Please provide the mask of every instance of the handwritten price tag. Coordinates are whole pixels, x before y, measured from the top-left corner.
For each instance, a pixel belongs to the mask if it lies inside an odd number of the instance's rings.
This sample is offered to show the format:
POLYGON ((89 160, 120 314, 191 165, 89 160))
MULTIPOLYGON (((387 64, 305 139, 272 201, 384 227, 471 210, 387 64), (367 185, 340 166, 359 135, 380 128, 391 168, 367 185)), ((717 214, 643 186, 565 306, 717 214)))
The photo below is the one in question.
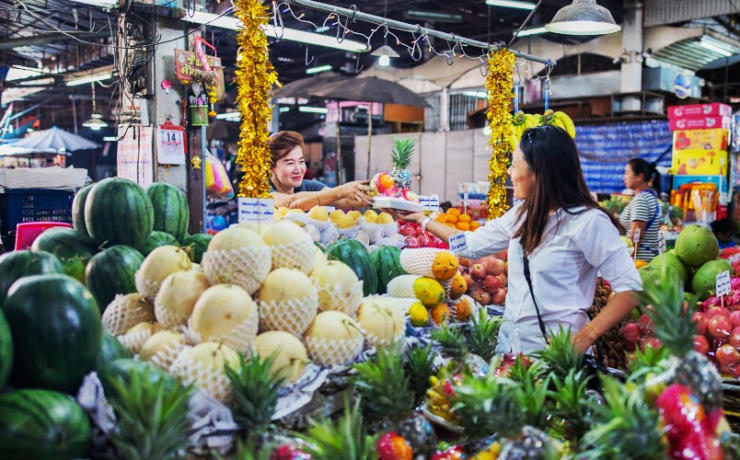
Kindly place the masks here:
POLYGON ((460 254, 467 251, 467 247, 466 238, 464 233, 459 233, 450 237, 449 242, 450 251, 454 254, 460 254))
POLYGON ((419 198, 419 202, 422 206, 424 211, 430 211, 430 197, 421 195, 417 198, 419 198))
POLYGON ((430 206, 432 211, 435 211, 439 209, 440 204, 440 200, 438 195, 431 195, 430 198, 430 206))
POLYGON ((635 243, 639 243, 640 240, 641 230, 640 228, 636 228, 634 232, 633 241, 635 243))
POLYGON ((238 203, 238 217, 239 223, 270 224, 274 222, 274 200, 270 199, 244 198, 239 198, 238 203))
POLYGON ((662 232, 660 232, 658 244, 659 246, 659 253, 662 254, 666 252, 666 246, 665 237, 662 232))
POLYGON ((716 296, 719 297, 725 296, 731 292, 731 288, 730 277, 729 271, 725 271, 720 273, 716 277, 716 296))

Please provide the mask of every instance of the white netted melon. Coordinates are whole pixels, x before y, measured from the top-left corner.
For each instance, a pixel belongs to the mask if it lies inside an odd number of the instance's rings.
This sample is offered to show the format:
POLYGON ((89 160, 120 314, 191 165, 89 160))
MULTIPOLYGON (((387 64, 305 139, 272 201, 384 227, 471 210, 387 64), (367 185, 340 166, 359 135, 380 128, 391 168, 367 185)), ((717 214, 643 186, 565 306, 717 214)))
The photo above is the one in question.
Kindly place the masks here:
POLYGON ((282 268, 294 268, 308 274, 312 271, 315 260, 315 247, 314 242, 310 235, 298 225, 285 219, 283 219, 268 228, 262 232, 262 237, 265 243, 272 248, 272 265, 273 269, 282 268))
POLYGON ((163 328, 169 329, 186 325, 198 299, 211 286, 205 274, 199 271, 189 270, 191 271, 173 273, 164 280, 154 301, 156 318, 163 328))
POLYGON ((143 361, 150 361, 156 366, 164 370, 168 370, 185 345, 185 339, 183 334, 170 331, 160 331, 153 335, 144 343, 139 354, 139 359, 143 361))
POLYGON ((155 321, 154 309, 150 303, 146 301, 143 295, 136 293, 125 295, 117 295, 115 299, 108 305, 103 314, 101 321, 105 330, 114 336, 119 336, 124 334, 133 327, 141 323, 155 321))
POLYGON ((321 365, 342 365, 350 363, 363 349, 364 338, 358 323, 346 314, 336 311, 328 311, 318 314, 304 335, 304 342, 310 358, 315 362, 321 365))
POLYGON ((324 263, 327 261, 326 257, 324 253, 320 248, 316 247, 315 254, 314 265, 312 273, 319 267, 324 263))
POLYGON ((213 286, 206 290, 198 300, 192 313, 190 325, 192 329, 202 341, 223 343, 233 349, 248 353, 252 343, 257 333, 259 322, 259 318, 257 306, 248 293, 239 286, 222 284, 213 286))
POLYGON ((369 297, 364 299, 359 309, 358 316, 358 322, 364 333, 369 344, 373 346, 389 346, 403 339, 405 331, 405 321, 404 312, 401 307, 393 303, 392 299, 380 297, 369 297))
POLYGON ((292 334, 281 331, 268 331, 257 336, 254 342, 256 353, 263 359, 274 356, 275 358, 271 368, 273 373, 285 378, 285 383, 292 383, 299 379, 303 374, 308 361, 308 357, 307 352, 302 342, 292 334))
POLYGON ((307 275, 298 270, 283 268, 272 271, 265 281, 259 295, 260 307, 260 331, 280 330, 291 333, 297 336, 301 336, 311 323, 316 315, 319 303, 317 290, 307 275))
POLYGON ((325 311, 334 310, 343 312, 353 317, 355 316, 363 295, 363 285, 353 270, 343 262, 331 260, 314 269, 311 275, 311 279, 317 289, 319 298, 319 311, 325 311))
POLYGON ((157 322, 144 322, 134 326, 123 335, 117 337, 120 343, 133 354, 138 354, 146 341, 153 335, 162 330, 161 327, 157 322))
POLYGON ((266 245, 257 232, 248 228, 240 227, 233 227, 217 233, 209 244, 208 249, 203 255, 201 263, 203 269, 211 284, 233 284, 241 287, 251 295, 257 291, 269 273, 272 266, 272 256, 270 247, 266 245))
POLYGON ((420 275, 402 275, 394 278, 388 283, 387 292, 390 296, 397 298, 402 298, 417 299, 414 290, 414 284, 417 279, 421 277, 420 275))
POLYGON ((226 363, 235 370, 240 370, 240 361, 236 352, 227 346, 219 343, 211 342, 205 342, 192 347, 185 347, 175 360, 170 368, 170 373, 187 385, 193 384, 218 400, 223 402, 228 400, 231 394, 230 382, 223 369, 226 363))
POLYGON ((137 291, 151 301, 155 298, 163 281, 170 275, 177 272, 183 272, 191 270, 192 263, 186 251, 180 248, 173 246, 163 246, 155 249, 147 256, 137 272, 135 276, 137 291))

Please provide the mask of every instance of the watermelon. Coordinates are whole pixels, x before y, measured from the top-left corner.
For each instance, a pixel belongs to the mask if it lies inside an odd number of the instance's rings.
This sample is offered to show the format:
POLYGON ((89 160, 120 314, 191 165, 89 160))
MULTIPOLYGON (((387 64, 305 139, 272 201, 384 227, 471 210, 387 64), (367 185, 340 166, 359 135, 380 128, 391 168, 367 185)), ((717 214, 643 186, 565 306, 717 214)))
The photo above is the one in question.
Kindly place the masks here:
POLYGON ((384 246, 374 250, 371 254, 371 260, 373 265, 376 269, 378 277, 378 286, 377 293, 382 295, 386 293, 388 283, 398 276, 407 274, 401 265, 400 260, 401 249, 393 246, 384 246))
POLYGON ((152 232, 150 237, 145 245, 142 250, 142 254, 146 256, 152 251, 157 248, 163 246, 179 246, 180 244, 178 240, 170 234, 160 231, 156 230, 152 232))
POLYGON ((14 348, 14 365, 11 377, 14 385, 69 392, 76 391, 87 373, 93 369, 101 350, 102 328, 99 309, 93 297, 83 284, 66 275, 37 275, 21 279, 13 285, 5 302, 4 312, 12 333, 14 348))
POLYGON ((207 250, 208 245, 213 237, 212 235, 206 234, 196 234, 187 236, 182 241, 182 246, 190 256, 192 262, 200 264, 201 262, 203 253, 207 250))
POLYGON ((24 389, 0 396, 0 458, 4 460, 68 460, 87 458, 91 443, 92 429, 88 416, 80 405, 70 396, 52 391, 32 389, 24 389))
POLYGON ((105 331, 103 331, 102 346, 100 355, 99 355, 95 369, 98 370, 104 367, 111 362, 118 359, 128 359, 132 358, 132 354, 119 342, 117 338, 105 331))
POLYGON ((184 193, 176 187, 166 183, 158 182, 150 185, 146 191, 152 203, 154 211, 154 230, 165 232, 173 236, 179 241, 185 238, 188 229, 190 216, 187 199, 184 193))
POLYGON ((145 190, 136 183, 126 179, 116 178, 109 178, 97 183, 89 193, 85 205, 85 220, 88 232, 95 242, 100 246, 128 245, 141 250, 146 243, 153 229, 154 219, 154 213, 151 201, 145 190))
POLYGON ((34 242, 32 246, 32 250, 41 250, 46 251, 56 256, 62 264, 65 273, 83 283, 85 282, 85 268, 90 259, 98 252, 98 248, 94 241, 88 236, 70 228, 60 227, 55 227, 44 231, 34 242))
POLYGON ((101 367, 98 371, 99 377, 104 389, 104 393, 108 399, 115 398, 117 393, 111 382, 116 379, 126 384, 130 383, 131 374, 148 372, 149 381, 154 384, 163 379, 166 383, 166 388, 170 390, 175 388, 178 382, 173 376, 149 363, 131 359, 117 359, 101 367))
POLYGON ((1 309, 0 311, 0 390, 4 389, 10 376, 14 356, 13 355, 14 351, 11 333, 9 326, 1 309))
POLYGON ((90 184, 80 189, 75 195, 72 205, 72 210, 73 228, 84 235, 89 236, 89 235, 85 221, 85 203, 88 195, 94 184, 90 184))
POLYGON ((95 298, 102 311, 112 302, 117 294, 124 295, 137 292, 135 280, 135 275, 144 260, 144 256, 135 249, 129 246, 119 245, 107 249, 93 257, 88 264, 86 271, 86 280, 88 288, 95 298))
POLYGON ((63 268, 58 259, 51 254, 44 251, 23 250, 10 252, 0 256, 0 306, 1 308, 7 296, 8 290, 17 280, 26 276, 46 274, 59 274, 63 273, 63 268))
POLYGON ((377 293, 378 276, 376 268, 373 266, 370 255, 366 248, 358 241, 350 239, 341 239, 327 247, 325 254, 328 260, 338 260, 348 265, 363 282, 363 289, 365 297, 377 293))

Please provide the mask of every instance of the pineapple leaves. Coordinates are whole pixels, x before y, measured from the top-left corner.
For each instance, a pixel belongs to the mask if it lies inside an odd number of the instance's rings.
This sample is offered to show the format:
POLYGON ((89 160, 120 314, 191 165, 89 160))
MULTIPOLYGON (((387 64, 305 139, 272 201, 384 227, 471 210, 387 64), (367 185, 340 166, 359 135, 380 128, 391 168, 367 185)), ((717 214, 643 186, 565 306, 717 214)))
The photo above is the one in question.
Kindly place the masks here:
POLYGON ((457 360, 462 360, 468 355, 468 345, 460 328, 451 328, 448 322, 444 321, 439 329, 432 332, 432 339, 440 344, 444 353, 457 360))
POLYGON ((588 385, 591 378, 582 371, 571 370, 565 379, 553 378, 554 390, 550 395, 555 403, 553 414, 564 422, 564 428, 562 433, 566 439, 577 442, 583 437, 590 427, 591 407, 589 403, 590 399, 587 393, 588 385))
POLYGON ((391 160, 394 168, 400 171, 408 169, 411 162, 416 144, 416 141, 412 138, 401 138, 393 137, 394 146, 391 155, 391 160))
POLYGON ((414 408, 421 405, 426 395, 426 391, 429 386, 430 378, 436 373, 436 367, 433 362, 435 356, 432 352, 432 345, 426 347, 416 346, 409 348, 406 354, 406 369, 409 380, 410 387, 414 394, 414 408))
MULTIPOLYGON (((257 444, 252 436, 250 435, 245 443, 238 439, 233 457, 230 457, 231 460, 270 460, 271 456, 271 452, 269 448, 263 447, 258 449, 257 444)), ((218 460, 227 460, 217 453, 215 455, 218 460)))
POLYGON ((305 435, 296 434, 301 439, 308 443, 304 450, 315 460, 375 460, 374 443, 374 437, 367 435, 367 430, 363 422, 359 405, 359 401, 351 408, 348 400, 345 400, 345 415, 336 422, 327 421, 321 422, 313 422, 305 435))
POLYGON ((489 363, 494 356, 497 343, 497 338, 502 322, 501 318, 490 317, 484 308, 478 309, 478 314, 472 316, 472 324, 466 336, 468 346, 471 352, 479 356, 489 363))
POLYGON ((565 379, 572 369, 581 370, 583 366, 584 354, 575 349, 573 344, 571 330, 565 329, 560 324, 558 333, 551 333, 550 340, 545 349, 532 354, 532 356, 540 359, 547 365, 558 378, 565 379))
POLYGON ((371 422, 379 422, 387 419, 397 420, 413 412, 414 406, 414 395, 410 389, 409 378, 405 376, 402 351, 395 346, 387 350, 378 347, 376 356, 371 360, 352 366, 358 375, 353 379, 354 388, 360 398, 363 413, 371 422))

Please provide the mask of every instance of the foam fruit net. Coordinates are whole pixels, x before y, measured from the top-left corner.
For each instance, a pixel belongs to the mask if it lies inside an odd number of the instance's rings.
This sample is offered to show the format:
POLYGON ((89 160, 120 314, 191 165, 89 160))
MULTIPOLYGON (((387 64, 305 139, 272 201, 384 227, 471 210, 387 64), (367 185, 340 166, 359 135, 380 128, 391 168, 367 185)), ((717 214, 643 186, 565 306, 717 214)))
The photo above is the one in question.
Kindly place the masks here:
POLYGON ((342 365, 350 363, 362 350, 365 338, 361 336, 353 339, 330 339, 305 337, 304 340, 309 358, 318 364, 327 366, 336 365, 342 365))
POLYGON ((388 283, 387 290, 389 295, 395 298, 402 298, 415 299, 416 297, 414 291, 414 284, 417 279, 421 277, 420 275, 402 275, 393 279, 388 283))
POLYGON ((394 223, 386 224, 378 224, 381 229, 381 235, 383 238, 390 237, 390 236, 398 234, 398 232, 399 228, 397 222, 392 222, 394 223))
POLYGON ((169 371, 170 368, 175 360, 187 345, 181 342, 174 342, 169 344, 150 358, 150 362, 164 371, 169 371))
POLYGON ((156 297, 158 293, 162 283, 158 281, 150 280, 144 278, 139 270, 135 275, 135 282, 138 292, 151 302, 153 302, 156 297))
POLYGON ((171 365, 169 372, 174 376, 180 380, 186 385, 195 385, 216 399, 222 402, 228 401, 231 395, 231 390, 230 383, 223 369, 220 369, 214 366, 207 366, 190 358, 190 352, 192 348, 186 346, 171 365))
POLYGON ((138 354, 145 343, 152 335, 160 331, 158 327, 156 330, 147 330, 128 333, 116 337, 122 345, 133 354, 138 354))
POLYGON ((402 251, 400 257, 400 262, 403 268, 407 273, 434 278, 432 270, 433 264, 436 257, 443 250, 430 248, 421 248, 419 249, 407 249, 402 251))
POLYGON ((155 300, 155 314, 157 321, 161 324, 164 329, 170 329, 187 324, 188 316, 183 314, 164 309, 158 301, 159 299, 159 294, 155 300))
POLYGON ((388 348, 395 346, 402 347, 400 348, 402 351, 405 343, 405 330, 401 329, 394 337, 390 338, 381 338, 363 329, 363 333, 368 344, 373 347, 388 348))
POLYGON ((369 244, 374 244, 383 237, 382 230, 380 225, 372 223, 368 223, 361 217, 360 227, 361 231, 367 234, 369 239, 369 244))
POLYGON ((192 322, 190 322, 188 335, 195 343, 210 342, 222 343, 236 351, 240 351, 247 356, 250 354, 252 345, 257 334, 259 326, 259 316, 256 306, 249 317, 237 325, 230 332, 220 335, 211 335, 207 337, 202 337, 192 327, 192 322))
POLYGON ((134 326, 143 322, 151 322, 155 321, 155 316, 151 305, 142 301, 132 301, 127 296, 117 295, 113 301, 108 305, 104 312, 101 320, 104 328, 107 332, 114 336, 119 336, 124 334, 134 326))
POLYGON ((253 247, 234 250, 208 251, 203 254, 202 268, 211 284, 232 284, 241 287, 251 295, 258 291, 269 273, 272 265, 272 253, 268 246, 262 247, 253 247))
POLYGON ((294 241, 290 243, 272 246, 272 269, 282 268, 297 269, 308 275, 313 269, 316 253, 316 248, 312 240, 305 238, 305 239, 294 241))
POLYGON ((294 299, 282 301, 260 301, 260 332, 278 330, 291 333, 300 338, 310 325, 317 314, 319 304, 317 292, 313 292, 311 295, 300 299, 294 299))
POLYGON ((334 285, 320 286, 318 282, 313 281, 317 289, 319 298, 319 311, 340 311, 355 319, 357 318, 357 311, 362 301, 363 295, 363 281, 359 281, 348 292, 340 285, 334 285))

